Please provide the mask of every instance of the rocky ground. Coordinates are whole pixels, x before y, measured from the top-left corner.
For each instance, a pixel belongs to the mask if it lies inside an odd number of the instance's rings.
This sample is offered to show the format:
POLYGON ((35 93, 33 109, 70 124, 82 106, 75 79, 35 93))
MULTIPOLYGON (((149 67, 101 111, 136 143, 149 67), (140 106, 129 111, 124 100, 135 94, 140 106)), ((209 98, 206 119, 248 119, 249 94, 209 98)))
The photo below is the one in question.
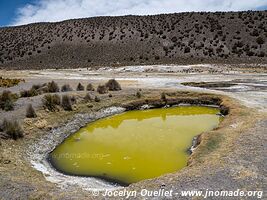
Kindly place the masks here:
MULTIPOLYGON (((73 112, 58 112, 52 115, 41 109, 41 96, 30 98, 22 98, 17 101, 15 111, 7 112, 0 111, 0 116, 10 118, 14 117, 22 119, 26 134, 25 138, 17 141, 9 140, 0 140, 0 189, 1 199, 46 199, 50 198, 61 199, 108 199, 101 193, 93 193, 90 187, 97 189, 97 184, 89 186, 92 180, 84 178, 74 178, 63 175, 57 174, 46 167, 42 161, 36 162, 36 155, 42 154, 42 145, 47 146, 52 143, 64 138, 64 131, 58 135, 58 131, 68 127, 69 122, 78 121, 78 125, 84 123, 82 119, 89 120, 90 116, 86 117, 86 113, 102 113, 104 107, 116 106, 121 103, 137 99, 134 95, 138 89, 142 87, 142 93, 147 96, 160 95, 161 90, 172 92, 180 90, 203 92, 222 95, 226 104, 231 108, 230 114, 221 124, 219 128, 201 136, 201 143, 191 156, 189 162, 189 166, 178 172, 161 176, 155 179, 142 181, 124 188, 128 191, 140 191, 144 188, 150 190, 156 190, 160 189, 173 190, 176 194, 169 198, 193 199, 191 197, 181 197, 180 192, 184 190, 223 190, 266 191, 266 160, 265 156, 266 148, 266 139, 267 117, 266 113, 267 105, 266 85, 267 79, 266 66, 240 66, 236 67, 229 65, 225 66, 206 65, 202 66, 177 66, 173 67, 163 66, 153 66, 125 67, 116 69, 104 68, 97 70, 83 69, 79 70, 52 70, 30 71, 0 71, 1 76, 25 79, 25 83, 21 83, 17 86, 8 89, 14 92, 18 92, 23 89, 29 89, 33 83, 42 83, 53 80, 62 85, 68 82, 74 89, 79 82, 85 83, 92 82, 95 86, 111 78, 115 78, 121 83, 123 90, 119 92, 112 92, 113 97, 109 98, 107 94, 101 96, 101 103, 92 102, 92 106, 79 104, 73 112), (207 89, 181 85, 182 82, 204 82, 202 81, 222 82, 227 81, 235 84, 225 88, 213 88, 207 89), (38 118, 33 120, 24 120, 26 106, 30 100, 38 112, 38 118), (40 127, 36 126, 37 121, 45 122, 45 125, 40 127), (47 141, 43 144, 39 142, 47 141)), ((69 93, 81 97, 86 93, 73 91, 69 93)), ((235 199, 256 199, 256 197, 238 197, 235 199)), ((148 198, 161 199, 166 198, 157 196, 148 198)), ((194 199, 203 199, 204 197, 195 197, 194 199)), ((136 198, 143 199, 139 194, 136 198)), ((75 130, 80 127, 71 127, 75 130)), ((0 88, 1 92, 5 88, 0 88)), ((91 93, 95 95, 96 91, 91 93)), ((99 184, 103 186, 100 180, 99 184)))

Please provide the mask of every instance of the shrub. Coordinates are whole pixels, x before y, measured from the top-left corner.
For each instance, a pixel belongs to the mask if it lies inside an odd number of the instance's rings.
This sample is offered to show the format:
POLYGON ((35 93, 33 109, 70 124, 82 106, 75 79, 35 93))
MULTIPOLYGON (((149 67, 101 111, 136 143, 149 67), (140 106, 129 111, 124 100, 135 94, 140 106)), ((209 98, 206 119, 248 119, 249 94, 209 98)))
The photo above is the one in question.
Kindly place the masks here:
POLYGON ((190 53, 190 49, 191 51, 190 47, 185 47, 184 52, 185 53, 190 53))
POLYGON ((35 84, 31 86, 33 87, 31 89, 37 90, 41 88, 43 86, 39 84, 35 84))
POLYGON ((23 131, 19 123, 15 120, 9 121, 5 119, 4 120, 2 124, 1 128, 3 131, 8 137, 13 139, 16 140, 19 138, 22 138, 24 136, 23 131))
POLYGON ((95 96, 95 102, 100 102, 100 98, 97 96, 95 96))
POLYGON ((54 93, 59 92, 59 88, 58 84, 53 81, 51 82, 50 82, 47 84, 48 90, 50 93, 54 93))
POLYGON ((242 48, 244 45, 245 44, 241 41, 239 41, 235 43, 234 46, 235 47, 242 48))
POLYGON ((252 36, 259 36, 259 31, 256 29, 255 29, 249 34, 252 36))
POLYGON ((69 84, 66 84, 61 87, 61 92, 65 92, 72 91, 72 89, 69 84))
POLYGON ((54 94, 56 95, 54 95, 48 94, 44 96, 42 100, 44 108, 45 108, 51 111, 55 111, 58 105, 60 105, 60 99, 59 95, 54 94))
POLYGON ((39 95, 38 94, 37 90, 33 88, 29 90, 24 90, 20 92, 20 96, 23 97, 31 97, 39 95))
POLYGON ((36 90, 38 94, 48 93, 49 91, 49 89, 47 85, 45 83, 44 86, 43 84, 41 88, 40 86, 40 88, 36 90))
POLYGON ((93 97, 88 93, 87 93, 84 98, 85 101, 88 102, 93 100, 93 97))
POLYGON ((75 104, 77 101, 75 96, 71 96, 70 99, 72 104, 75 104))
POLYGON ((9 91, 5 90, 5 92, 4 90, 0 96, 0 108, 6 111, 9 111, 14 109, 14 102, 16 97, 9 91))
POLYGON ((121 90, 121 87, 119 83, 114 79, 110 79, 105 85, 110 91, 117 91, 121 90))
POLYGON ((265 42, 265 41, 262 37, 258 37, 256 40, 256 42, 260 45, 264 44, 265 42))
POLYGON ((9 111, 14 110, 14 102, 11 100, 7 100, 9 101, 6 101, 4 105, 4 109, 5 111, 9 111))
POLYGON ((76 90, 79 91, 84 91, 84 86, 80 83, 79 83, 76 90))
POLYGON ((176 38, 175 36, 171 38, 171 41, 175 43, 176 41, 177 43, 178 38, 177 40, 177 36, 176 38))
POLYGON ((220 106, 220 113, 225 116, 229 114, 229 108, 225 106, 221 105, 223 106, 220 106))
POLYGON ((112 96, 111 92, 108 96, 111 98, 112 96))
POLYGON ((258 57, 264 57, 265 55, 265 53, 261 51, 258 55, 258 57))
POLYGON ((97 89, 97 92, 100 94, 104 94, 108 92, 108 88, 104 85, 99 85, 97 89))
MULTIPOLYGON (((4 78, 0 76, 0 87, 12 87, 19 84, 21 82, 25 82, 25 80, 23 79, 14 79, 4 78)), ((1 57, 1 52, 0 55, 1 57)), ((0 60, 1 62, 1 58, 0 60)))
POLYGON ((23 97, 33 97, 39 95, 39 94, 48 93, 49 91, 46 83, 42 85, 40 84, 34 85, 30 88, 32 89, 26 90, 24 90, 20 92, 20 96, 23 97))
POLYGON ((163 91, 161 94, 161 100, 166 101, 167 100, 166 95, 163 91))
POLYGON ((136 93, 136 97, 138 98, 142 98, 140 97, 142 96, 140 91, 137 91, 136 93))
POLYGON ((254 52, 250 51, 249 51, 245 53, 249 56, 254 56, 254 52))
POLYGON ((86 88, 87 91, 94 91, 94 88, 92 84, 90 83, 89 83, 86 88))
POLYGON ((62 98, 61 105, 64 110, 68 111, 72 111, 73 110, 72 107, 71 98, 67 95, 63 95, 62 98))
POLYGON ((37 116, 35 111, 32 105, 33 104, 29 104, 26 109, 26 117, 29 118, 36 118, 37 116))

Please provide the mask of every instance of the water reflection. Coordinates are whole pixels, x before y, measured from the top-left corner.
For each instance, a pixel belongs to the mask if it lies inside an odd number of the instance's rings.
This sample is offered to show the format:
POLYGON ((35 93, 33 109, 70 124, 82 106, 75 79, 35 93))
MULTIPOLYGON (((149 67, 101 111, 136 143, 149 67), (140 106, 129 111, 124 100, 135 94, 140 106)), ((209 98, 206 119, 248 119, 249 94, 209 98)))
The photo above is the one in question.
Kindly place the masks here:
POLYGON ((67 138, 64 142, 55 149, 50 156, 51 164, 57 169, 68 174, 86 176, 95 176, 114 180, 125 183, 131 183, 150 178, 156 177, 166 173, 173 172, 186 166, 188 155, 186 151, 191 145, 193 137, 201 132, 210 130, 219 125, 220 118, 217 114, 219 109, 204 107, 193 106, 191 107, 180 107, 139 111, 132 111, 95 121, 82 128, 76 133, 67 138))

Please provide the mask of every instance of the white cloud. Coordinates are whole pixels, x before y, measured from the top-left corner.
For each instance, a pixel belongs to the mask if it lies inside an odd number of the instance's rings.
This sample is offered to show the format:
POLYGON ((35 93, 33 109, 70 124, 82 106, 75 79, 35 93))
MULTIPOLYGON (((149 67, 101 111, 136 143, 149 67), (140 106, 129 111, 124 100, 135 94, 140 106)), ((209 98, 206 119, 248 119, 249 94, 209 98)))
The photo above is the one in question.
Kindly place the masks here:
POLYGON ((113 16, 120 15, 149 15, 163 13, 169 13, 191 11, 232 11, 256 9, 263 6, 267 6, 267 0, 40 0, 33 4, 28 4, 18 10, 18 14, 11 25, 18 25, 36 22, 52 22, 75 18, 79 18, 97 16, 105 16, 109 15, 113 16))

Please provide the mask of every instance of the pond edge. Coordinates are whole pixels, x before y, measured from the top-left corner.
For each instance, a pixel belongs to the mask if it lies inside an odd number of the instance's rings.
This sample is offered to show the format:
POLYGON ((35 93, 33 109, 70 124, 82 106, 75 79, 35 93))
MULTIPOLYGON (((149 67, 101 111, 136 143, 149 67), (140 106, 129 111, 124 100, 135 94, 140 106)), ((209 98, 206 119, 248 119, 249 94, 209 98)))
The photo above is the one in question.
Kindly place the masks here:
MULTIPOLYGON (((63 174, 58 171, 49 163, 48 156, 52 151, 68 137, 76 132, 81 128, 85 126, 89 123, 97 120, 103 118, 122 113, 126 111, 133 110, 140 110, 158 108, 164 108, 182 106, 196 106, 215 107, 220 109, 221 113, 226 109, 228 114, 229 109, 221 105, 221 101, 215 100, 214 102, 208 101, 208 104, 201 104, 204 102, 193 104, 188 103, 181 99, 177 100, 172 99, 171 102, 172 103, 159 100, 154 104, 152 104, 156 101, 151 102, 147 99, 140 104, 138 103, 133 106, 133 102, 127 103, 119 107, 111 107, 105 108, 93 113, 80 113, 73 116, 73 118, 62 125, 52 130, 47 134, 43 136, 34 144, 30 146, 27 153, 29 161, 35 169, 43 173, 44 177, 49 181, 56 184, 62 188, 66 188, 72 186, 78 186, 85 190, 99 190, 110 189, 110 190, 123 188, 121 186, 110 181, 98 178, 90 177, 85 177, 63 174)), ((192 144, 191 148, 195 149, 200 142, 194 143, 193 141, 198 139, 201 134, 194 139, 193 138, 192 144)))

